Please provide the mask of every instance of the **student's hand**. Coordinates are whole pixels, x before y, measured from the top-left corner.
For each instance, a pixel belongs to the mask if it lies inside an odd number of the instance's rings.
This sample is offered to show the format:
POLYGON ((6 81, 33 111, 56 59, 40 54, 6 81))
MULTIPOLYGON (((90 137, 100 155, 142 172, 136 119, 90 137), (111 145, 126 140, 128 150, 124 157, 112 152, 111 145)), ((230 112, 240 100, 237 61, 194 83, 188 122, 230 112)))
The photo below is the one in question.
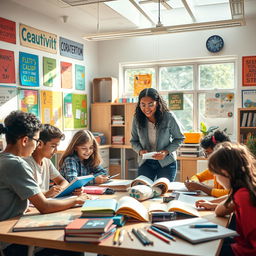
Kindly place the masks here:
POLYGON ((84 193, 83 194, 77 197, 76 200, 75 204, 79 204, 83 205, 86 200, 90 200, 91 198, 88 194, 84 193))
POLYGON ((218 205, 217 203, 213 203, 209 201, 201 199, 202 200, 199 200, 195 202, 195 206, 198 208, 204 208, 206 210, 215 210, 216 206, 218 205))
POLYGON ((146 153, 148 153, 148 150, 140 150, 139 153, 140 157, 141 156, 146 153))
POLYGON ((59 185, 55 185, 53 186, 45 193, 45 197, 48 198, 53 197, 61 191, 64 189, 59 185))
POLYGON ((76 196, 79 196, 83 194, 84 192, 83 193, 83 188, 78 188, 74 190, 72 194, 76 196))
POLYGON ((109 180, 109 176, 104 175, 100 175, 96 177, 95 178, 95 183, 97 184, 101 184, 107 182, 109 180))
POLYGON ((151 157, 155 159, 158 160, 162 160, 170 153, 166 150, 161 150, 163 151, 158 152, 151 157))
POLYGON ((200 183, 199 182, 191 181, 185 181, 184 183, 188 190, 190 191, 201 190, 202 187, 200 183))

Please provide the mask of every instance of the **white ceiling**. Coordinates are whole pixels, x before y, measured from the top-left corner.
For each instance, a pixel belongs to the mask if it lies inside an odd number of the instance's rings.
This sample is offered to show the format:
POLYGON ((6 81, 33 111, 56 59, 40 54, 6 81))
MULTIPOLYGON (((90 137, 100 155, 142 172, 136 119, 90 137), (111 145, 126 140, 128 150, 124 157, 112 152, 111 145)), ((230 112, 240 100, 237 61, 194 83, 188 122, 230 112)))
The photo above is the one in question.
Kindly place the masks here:
MULTIPOLYGON (((160 17, 158 11, 159 9, 158 0, 116 0, 87 5, 71 6, 61 0, 10 0, 13 2, 41 13, 54 19, 58 22, 63 22, 63 16, 67 16, 66 22, 70 25, 76 28, 84 34, 100 32, 121 31, 125 30, 138 29, 149 27, 155 27, 159 21, 165 26, 169 26, 205 22, 214 22, 220 20, 227 20, 241 17, 232 15, 229 1, 243 1, 243 0, 159 0, 163 2, 160 6, 160 17)), ((256 0, 244 0, 244 17, 246 19, 252 16, 256 17, 256 0)), ((75 0, 68 0, 74 3, 75 0)))

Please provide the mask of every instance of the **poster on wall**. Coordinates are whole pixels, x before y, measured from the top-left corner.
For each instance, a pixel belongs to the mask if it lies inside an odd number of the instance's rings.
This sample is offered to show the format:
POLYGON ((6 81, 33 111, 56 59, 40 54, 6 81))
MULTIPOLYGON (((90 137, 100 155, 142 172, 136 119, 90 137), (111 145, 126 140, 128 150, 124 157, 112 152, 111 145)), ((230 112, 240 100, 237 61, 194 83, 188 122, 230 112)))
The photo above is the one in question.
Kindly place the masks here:
POLYGON ((17 93, 17 89, 16 87, 4 86, 0 86, 0 122, 2 123, 7 115, 12 111, 18 109, 17 93))
POLYGON ((139 75, 134 75, 134 96, 138 96, 141 91, 146 88, 150 88, 152 85, 152 74, 137 74, 139 75))
POLYGON ((245 86, 256 86, 256 56, 246 56, 242 57, 242 85, 245 86))
POLYGON ((57 73, 56 70, 56 59, 45 57, 43 57, 43 84, 44 86, 53 87, 54 85, 57 73))
POLYGON ((45 31, 40 30, 20 23, 19 28, 19 32, 20 44, 23 46, 43 51, 49 52, 55 54, 57 53, 57 42, 58 44, 57 35, 55 34, 49 33, 45 31))
POLYGON ((256 108, 256 90, 242 90, 242 107, 245 108, 249 108, 253 107, 256 108))
POLYGON ((62 94, 61 92, 53 91, 49 91, 43 90, 41 91, 40 92, 40 97, 41 115, 41 119, 42 123, 48 123, 57 127, 62 130, 63 129, 62 106, 62 94))
POLYGON ((234 93, 208 93, 206 94, 205 111, 205 117, 208 118, 228 118, 233 117, 234 111, 234 93))
POLYGON ((74 129, 79 129, 86 128, 87 126, 87 95, 82 94, 78 94, 66 93, 63 95, 64 115, 64 128, 65 130, 74 129))
POLYGON ((12 51, 1 49, 0 50, 0 83, 16 83, 15 72, 15 67, 14 52, 12 51))
POLYGON ((19 65, 20 81, 21 85, 26 86, 30 86, 39 87, 39 74, 38 57, 37 55, 29 54, 24 52, 20 52, 19 55, 19 65))
POLYGON ((78 90, 85 90, 85 67, 81 65, 77 65, 76 63, 75 68, 75 89, 78 90))
POLYGON ((62 62, 60 63, 61 67, 60 66, 61 70, 61 87, 67 89, 72 89, 72 64, 67 62, 62 62))
POLYGON ((183 110, 183 105, 184 101, 183 97, 183 93, 169 93, 168 97, 169 107, 170 110, 183 110))
POLYGON ((60 51, 60 55, 63 56, 72 58, 80 60, 83 60, 83 44, 77 42, 61 37, 59 39, 60 51))
POLYGON ((12 20, 5 19, 1 17, 0 18, 0 41, 4 41, 9 43, 16 44, 16 22, 10 21, 12 20))
POLYGON ((40 118, 39 111, 39 94, 37 90, 23 89, 19 89, 18 92, 18 97, 19 109, 24 112, 31 113, 35 114, 38 118, 40 118))

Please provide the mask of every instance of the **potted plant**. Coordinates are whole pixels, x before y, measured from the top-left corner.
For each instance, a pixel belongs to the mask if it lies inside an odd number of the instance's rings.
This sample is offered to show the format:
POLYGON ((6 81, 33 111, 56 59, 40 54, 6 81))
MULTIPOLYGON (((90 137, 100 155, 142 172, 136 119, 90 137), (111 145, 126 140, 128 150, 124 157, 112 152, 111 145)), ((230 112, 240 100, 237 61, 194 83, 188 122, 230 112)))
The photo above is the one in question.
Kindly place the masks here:
POLYGON ((256 137, 254 136, 250 133, 249 133, 247 137, 246 145, 254 156, 256 157, 256 137))

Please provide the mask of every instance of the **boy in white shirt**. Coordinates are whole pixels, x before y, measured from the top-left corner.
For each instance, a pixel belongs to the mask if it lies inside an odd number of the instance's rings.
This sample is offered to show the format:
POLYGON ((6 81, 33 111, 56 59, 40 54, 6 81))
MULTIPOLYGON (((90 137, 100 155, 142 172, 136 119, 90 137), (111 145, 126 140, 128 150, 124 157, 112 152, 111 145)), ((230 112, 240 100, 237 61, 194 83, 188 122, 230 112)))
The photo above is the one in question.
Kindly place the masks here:
POLYGON ((65 139, 65 135, 56 127, 49 124, 44 124, 39 136, 39 142, 35 150, 30 157, 24 158, 30 166, 34 172, 34 177, 46 198, 53 197, 69 184, 67 180, 63 177, 50 160, 57 151, 57 148, 61 140, 65 139), (50 180, 54 181, 54 185, 50 188, 50 180))

